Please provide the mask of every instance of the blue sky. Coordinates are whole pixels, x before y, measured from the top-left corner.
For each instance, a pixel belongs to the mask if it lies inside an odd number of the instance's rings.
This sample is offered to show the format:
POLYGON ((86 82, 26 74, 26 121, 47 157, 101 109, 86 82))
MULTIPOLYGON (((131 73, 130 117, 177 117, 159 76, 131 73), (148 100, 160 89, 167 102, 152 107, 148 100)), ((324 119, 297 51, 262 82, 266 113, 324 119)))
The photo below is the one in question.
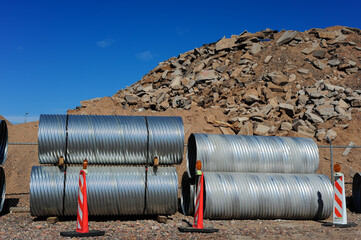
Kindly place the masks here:
POLYGON ((36 121, 41 113, 66 113, 67 109, 76 108, 81 100, 112 95, 118 90, 130 85, 139 80, 159 63, 179 54, 227 36, 240 33, 245 30, 255 32, 268 28, 279 30, 285 29, 304 31, 314 27, 324 28, 329 26, 340 25, 361 28, 361 19, 360 15, 361 1, 223 1, 76 1, 35 1, 0 0, 0 89, 1 93, 0 114, 14 122, 24 122, 24 113, 28 112, 28 119, 36 121))

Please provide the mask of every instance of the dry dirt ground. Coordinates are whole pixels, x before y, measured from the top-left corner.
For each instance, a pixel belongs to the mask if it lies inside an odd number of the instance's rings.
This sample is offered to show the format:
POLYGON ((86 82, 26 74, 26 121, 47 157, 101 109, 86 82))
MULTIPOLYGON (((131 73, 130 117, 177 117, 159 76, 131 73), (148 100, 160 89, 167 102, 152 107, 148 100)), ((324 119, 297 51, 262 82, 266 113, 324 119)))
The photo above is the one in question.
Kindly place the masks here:
MULTIPOLYGON (((350 172, 361 172, 361 162, 359 157, 361 150, 353 149, 348 156, 342 156, 343 149, 334 149, 334 161, 341 164, 346 177, 346 194, 348 198, 348 220, 359 224, 359 226, 349 229, 339 229, 322 227, 321 222, 313 221, 267 220, 249 220, 213 221, 205 220, 205 225, 220 229, 219 233, 209 234, 186 234, 178 232, 177 227, 187 225, 186 221, 192 222, 193 218, 178 213, 170 218, 167 224, 158 223, 154 217, 141 218, 137 217, 91 218, 90 229, 106 230, 105 238, 117 239, 124 238, 128 239, 159 238, 175 239, 204 238, 223 238, 232 239, 249 238, 262 239, 267 238, 271 239, 330 238, 361 239, 361 215, 352 212, 351 190, 352 182, 350 172)), ((6 205, 29 207, 29 187, 31 167, 38 164, 38 151, 36 145, 28 146, 10 145, 7 159, 4 167, 6 174, 7 192, 6 199, 6 205)), ((48 224, 45 219, 32 218, 29 213, 7 213, 7 208, 0 218, 0 236, 17 239, 38 238, 59 238, 59 232, 75 229, 75 219, 63 219, 55 224, 48 224)), ((209 109, 197 108, 192 111, 182 110, 170 110, 161 113, 151 112, 132 112, 122 109, 116 110, 111 114, 130 115, 155 115, 182 116, 184 122, 185 140, 193 132, 221 133, 219 128, 206 123, 205 116, 209 114, 218 115, 219 109, 209 109)), ((9 142, 37 142, 38 121, 8 126, 9 134, 9 142)), ((356 113, 346 129, 338 129, 338 136, 333 145, 347 145, 351 140, 357 145, 361 145, 361 134, 358 125, 360 121, 361 113, 356 113)), ((330 160, 329 149, 320 149, 320 162, 319 173, 330 175, 330 160)), ((179 178, 186 169, 186 161, 177 167, 179 178)), ((101 106, 95 112, 99 114, 106 114, 101 106)), ((316 142, 320 145, 326 145, 326 142, 316 142)))

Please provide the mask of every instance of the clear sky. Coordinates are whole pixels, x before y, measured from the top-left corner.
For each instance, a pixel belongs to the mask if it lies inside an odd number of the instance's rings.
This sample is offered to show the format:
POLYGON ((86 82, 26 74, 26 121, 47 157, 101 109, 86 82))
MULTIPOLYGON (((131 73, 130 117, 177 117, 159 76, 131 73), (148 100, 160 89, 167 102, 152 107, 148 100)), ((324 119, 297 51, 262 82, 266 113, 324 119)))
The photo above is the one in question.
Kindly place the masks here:
POLYGON ((345 1, 310 1, 306 0, 298 1, 186 1, 84 1, 48 0, 40 1, 0 0, 0 114, 14 122, 23 122, 25 113, 28 112, 28 120, 37 120, 41 113, 66 113, 66 110, 80 105, 80 101, 97 97, 112 96, 116 91, 134 83, 159 63, 179 54, 227 36, 240 33, 245 30, 255 32, 269 28, 277 30, 295 30, 304 31, 314 27, 324 28, 329 26, 340 25, 361 28, 361 0, 345 1))

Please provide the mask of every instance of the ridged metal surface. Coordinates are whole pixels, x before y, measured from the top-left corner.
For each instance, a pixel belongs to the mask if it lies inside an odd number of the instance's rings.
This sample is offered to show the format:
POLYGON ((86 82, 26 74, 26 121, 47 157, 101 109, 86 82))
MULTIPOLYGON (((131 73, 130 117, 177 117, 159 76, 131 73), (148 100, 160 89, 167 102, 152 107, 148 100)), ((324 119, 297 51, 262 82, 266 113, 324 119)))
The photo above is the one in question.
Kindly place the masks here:
MULTIPOLYGON (((175 168, 159 168, 156 172, 151 168, 149 168, 148 177, 148 185, 146 190, 145 177, 145 167, 96 167, 88 166, 87 183, 88 209, 90 215, 123 215, 162 214, 166 215, 175 213, 177 209, 177 176, 175 168)), ((76 216, 77 212, 77 200, 79 184, 79 172, 82 167, 67 167, 65 186, 65 197, 64 194, 64 174, 58 167, 50 167, 34 166, 31 173, 30 192, 30 208, 32 216, 76 216)))
POLYGON ((147 197, 146 209, 146 213, 150 215, 164 214, 163 215, 175 214, 177 210, 178 192, 178 179, 176 169, 172 167, 154 168, 150 167, 152 168, 148 168, 147 185, 147 189, 146 193, 147 197))
POLYGON ((59 168, 55 167, 49 167, 33 166, 32 168, 30 182, 30 205, 31 215, 36 216, 61 216, 63 209, 63 201, 64 179, 64 175, 59 168))
POLYGON ((3 165, 5 162, 7 157, 8 143, 8 133, 6 121, 2 120, 0 120, 0 165, 3 165))
POLYGON ((333 203, 332 192, 332 186, 327 176, 315 174, 288 174, 244 173, 218 173, 204 172, 205 196, 204 217, 210 219, 326 219, 331 215, 333 203))
POLYGON ((181 205, 182 213, 185 215, 194 215, 194 211, 195 197, 196 191, 195 178, 189 178, 188 173, 184 171, 181 182, 181 205))
POLYGON ((65 148, 67 148, 67 163, 72 164, 81 164, 86 157, 90 165, 91 164, 151 164, 155 156, 159 157, 159 164, 166 165, 181 163, 183 158, 184 138, 183 123, 181 118, 177 117, 155 117, 133 116, 106 116, 84 115, 69 115, 67 129, 67 144, 66 141, 66 115, 41 115, 39 127, 39 163, 57 163, 60 156, 64 156, 65 148))
POLYGON ((2 211, 4 204, 5 200, 6 186, 6 181, 4 169, 1 166, 0 169, 0 212, 2 211))
POLYGON ((155 156, 159 156, 159 163, 164 165, 179 164, 181 163, 183 158, 184 144, 184 129, 183 122, 181 117, 160 117, 155 116, 151 117, 147 117, 148 124, 149 128, 149 148, 152 160, 155 156))
POLYGON ((356 173, 354 176, 353 180, 352 189, 352 195, 354 208, 357 213, 361 213, 361 173, 356 173))
POLYGON ((281 137, 261 136, 252 136, 205 134, 191 134, 188 140, 187 151, 187 170, 190 177, 195 177, 195 164, 198 159, 202 162, 202 170, 210 172, 249 172, 272 173, 316 173, 319 163, 319 155, 317 145, 311 138, 281 137))
POLYGON ((50 163, 54 164, 58 162, 60 156, 65 157, 66 145, 66 115, 47 115, 41 114, 39 120, 38 141, 39 163, 41 164, 50 163))

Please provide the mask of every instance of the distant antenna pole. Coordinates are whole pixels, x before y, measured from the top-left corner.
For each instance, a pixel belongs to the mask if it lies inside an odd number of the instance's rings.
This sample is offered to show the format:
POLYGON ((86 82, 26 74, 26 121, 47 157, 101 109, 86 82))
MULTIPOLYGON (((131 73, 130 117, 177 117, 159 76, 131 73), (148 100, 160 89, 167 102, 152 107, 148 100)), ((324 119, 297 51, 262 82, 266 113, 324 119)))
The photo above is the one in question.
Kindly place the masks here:
POLYGON ((25 115, 25 124, 26 122, 26 118, 28 114, 28 112, 26 112, 25 115))

